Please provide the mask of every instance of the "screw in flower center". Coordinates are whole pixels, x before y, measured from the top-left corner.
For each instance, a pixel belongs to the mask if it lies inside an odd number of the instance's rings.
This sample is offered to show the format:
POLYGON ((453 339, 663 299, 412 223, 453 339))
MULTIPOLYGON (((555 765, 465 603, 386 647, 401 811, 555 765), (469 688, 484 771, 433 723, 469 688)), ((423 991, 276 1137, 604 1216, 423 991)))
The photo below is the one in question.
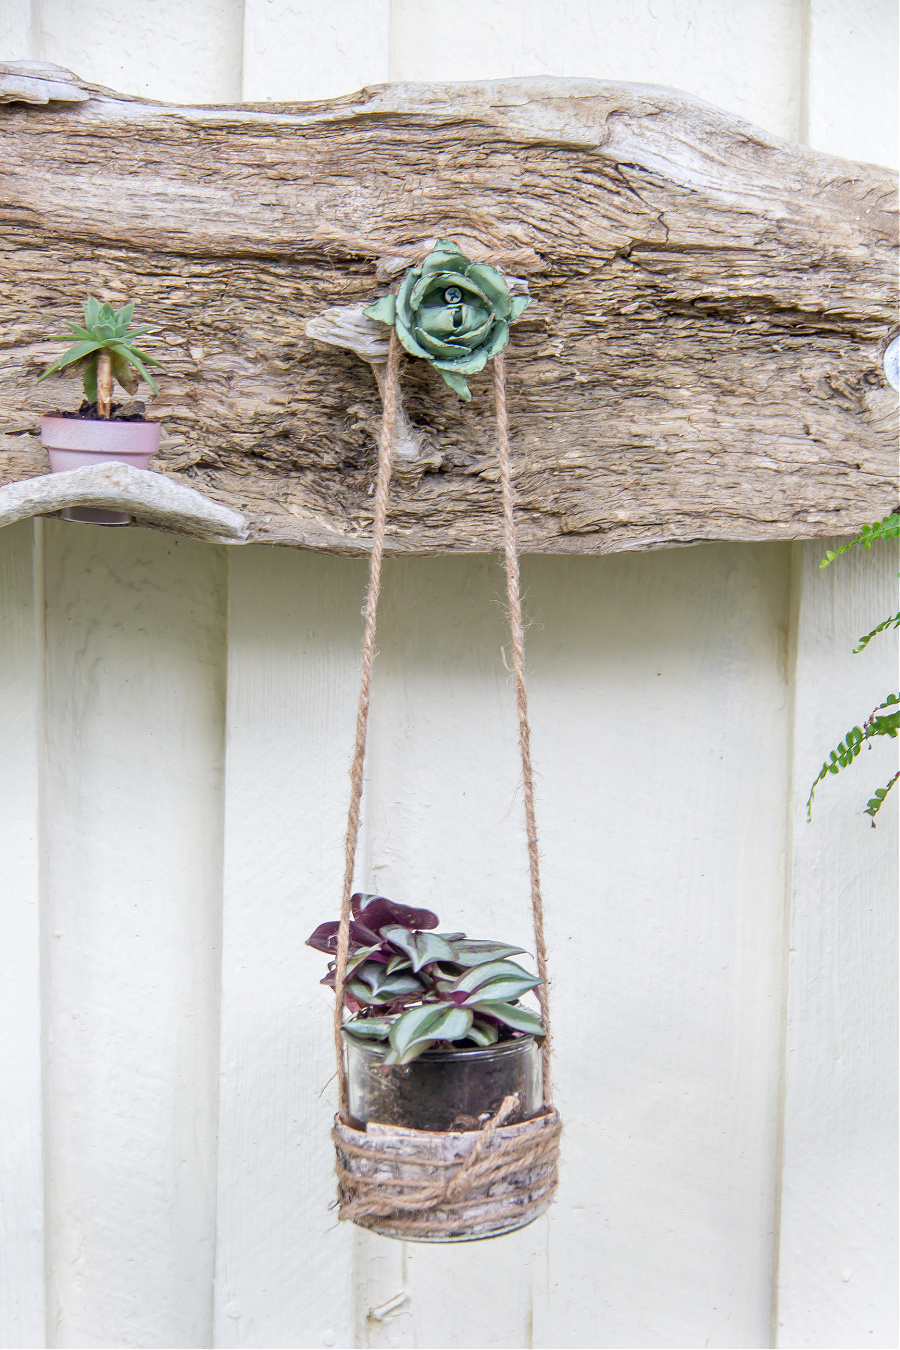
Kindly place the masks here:
POLYGON ((386 295, 364 309, 365 316, 395 328, 401 343, 409 354, 430 362, 440 373, 445 383, 464 401, 472 399, 465 376, 477 373, 508 344, 510 323, 518 319, 529 303, 528 296, 511 297, 502 272, 486 263, 474 263, 463 255, 452 239, 441 238, 419 266, 410 268, 401 282, 396 296, 386 295))

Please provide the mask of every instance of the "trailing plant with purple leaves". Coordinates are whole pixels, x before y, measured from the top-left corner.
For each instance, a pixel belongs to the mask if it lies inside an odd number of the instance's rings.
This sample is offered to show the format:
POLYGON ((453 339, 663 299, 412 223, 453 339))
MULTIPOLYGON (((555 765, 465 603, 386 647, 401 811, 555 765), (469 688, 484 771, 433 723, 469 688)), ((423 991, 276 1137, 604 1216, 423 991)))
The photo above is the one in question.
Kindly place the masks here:
MULTIPOLYGON (((406 1064, 439 1041, 458 1047, 483 1047, 527 1033, 541 1038, 546 1033, 540 1018, 518 1000, 543 982, 510 959, 524 949, 497 941, 469 939, 463 932, 437 933, 438 917, 428 910, 416 909, 378 896, 358 893, 353 896, 343 1003, 353 1017, 342 1026, 345 1034, 390 1045, 383 1064, 406 1064)), ((306 944, 332 957, 336 956, 339 924, 335 921, 319 925, 306 944)), ((322 983, 334 989, 336 961, 331 960, 322 983)))

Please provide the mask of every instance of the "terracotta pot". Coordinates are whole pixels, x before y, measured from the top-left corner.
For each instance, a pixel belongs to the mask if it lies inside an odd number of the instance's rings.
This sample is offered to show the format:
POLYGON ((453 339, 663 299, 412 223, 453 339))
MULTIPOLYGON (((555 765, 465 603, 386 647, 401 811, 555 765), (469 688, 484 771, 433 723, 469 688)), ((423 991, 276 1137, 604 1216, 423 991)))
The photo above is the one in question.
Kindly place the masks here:
MULTIPOLYGON (((126 463, 137 469, 147 469, 149 461, 158 448, 161 430, 160 423, 43 416, 41 422, 41 440, 48 452, 52 472, 60 472, 106 462, 126 463)), ((64 519, 103 524, 128 524, 131 518, 130 514, 86 506, 66 508, 60 513, 64 519)))

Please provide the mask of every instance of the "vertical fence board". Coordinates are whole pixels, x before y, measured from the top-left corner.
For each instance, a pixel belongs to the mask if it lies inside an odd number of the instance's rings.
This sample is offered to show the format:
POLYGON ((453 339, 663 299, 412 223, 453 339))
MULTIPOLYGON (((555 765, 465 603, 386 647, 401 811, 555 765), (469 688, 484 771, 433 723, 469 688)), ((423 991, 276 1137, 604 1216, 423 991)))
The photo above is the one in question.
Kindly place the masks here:
POLYGON ((449 6, 442 0, 392 0, 391 80, 480 80, 542 74, 643 82, 682 88, 785 136, 797 137, 800 121, 800 18, 797 0, 715 0, 661 0, 651 6, 608 0, 516 0, 460 0, 449 6))
POLYGON ((244 0, 243 99, 250 101, 314 100, 339 96, 388 79, 391 20, 391 0, 339 0, 339 4, 325 5, 316 0, 244 0))
POLYGON ((900 131, 900 90, 898 86, 898 7, 893 0, 805 0, 809 6, 808 35, 808 99, 806 139, 814 148, 847 158, 897 167, 900 131))
POLYGON ((0 740, 0 852, 2 863, 0 969, 0 1024, 4 1049, 0 1061, 0 1344, 4 1347, 39 1347, 45 1345, 44 1306, 40 909, 40 804, 39 775, 43 730, 43 592, 41 574, 41 525, 27 520, 0 533, 0 688, 3 692, 3 731, 0 740))
POLYGON ((820 572, 821 545, 796 546, 800 603, 796 668, 794 871, 777 1344, 787 1347, 895 1346, 897 1342, 897 1024, 897 788, 879 815, 876 832, 861 810, 874 789, 886 782, 897 766, 896 741, 882 740, 837 777, 829 777, 817 790, 811 825, 805 822, 808 790, 829 750, 896 685, 897 647, 894 633, 882 634, 862 654, 851 654, 860 636, 896 608, 897 548, 859 550, 820 572))
MULTIPOLYGON (((888 801, 875 833, 861 811, 872 789, 886 781, 896 764, 895 743, 878 743, 853 766, 819 787, 812 825, 806 822, 805 803, 811 783, 827 753, 850 727, 862 720, 896 679, 896 635, 882 634, 860 655, 851 654, 860 636, 896 607, 896 549, 857 550, 820 573, 824 544, 795 545, 795 593, 793 865, 783 1156, 775 1336, 778 1346, 897 1345, 896 1185, 897 999, 897 801, 888 801)), ((824 152, 895 166, 898 162, 897 8, 890 0, 808 0, 805 137, 824 152)))
POLYGON ((47 522, 45 527, 47 616, 46 921, 45 935, 47 1068, 46 1148, 48 1157, 51 1345, 205 1346, 209 1344, 213 1264, 221 849, 221 787, 224 692, 225 549, 149 532, 47 522))
POLYGON ((33 37, 33 0, 0 0, 0 61, 19 61, 32 59, 33 37))
MULTIPOLYGON (((515 704, 500 651, 510 640, 503 616, 504 574, 495 557, 389 560, 385 568, 374 677, 364 813, 365 837, 357 868, 357 884, 412 904, 434 908, 444 928, 503 938, 533 951, 522 806, 516 790, 519 774, 515 704)), ((525 1232, 494 1241, 446 1246, 401 1243, 359 1231, 356 1238, 357 1344, 368 1346, 520 1346, 529 1344, 530 1275, 535 1253, 546 1250, 546 1221, 539 1221, 525 1232)))
POLYGON ((239 0, 156 0, 150 5, 131 0, 40 0, 32 59, 54 62, 85 78, 126 93, 168 101, 233 103, 241 98, 242 30, 242 5, 239 0))
MULTIPOLYGON (((408 1247, 365 1235, 358 1244, 358 1342, 371 1345, 758 1346, 767 1342, 770 1316, 783 993, 781 965, 786 869, 784 822, 789 733, 786 692, 788 549, 722 545, 620 559, 525 558, 531 702, 557 1049, 556 1098, 565 1119, 561 1196, 548 1217, 517 1237, 452 1249, 408 1247)), ((386 576, 374 689, 365 864, 358 879, 410 902, 435 905, 445 925, 532 945, 512 692, 501 660, 503 572, 492 559, 393 560, 386 576)))
POLYGON ((330 994, 319 985, 325 960, 303 944, 316 924, 339 913, 343 865, 343 845, 357 689, 366 564, 284 550, 248 548, 231 553, 222 1030, 215 1345, 222 1346, 303 1347, 352 1343, 352 1235, 330 1209, 335 1193, 330 1125, 336 1108, 330 994))

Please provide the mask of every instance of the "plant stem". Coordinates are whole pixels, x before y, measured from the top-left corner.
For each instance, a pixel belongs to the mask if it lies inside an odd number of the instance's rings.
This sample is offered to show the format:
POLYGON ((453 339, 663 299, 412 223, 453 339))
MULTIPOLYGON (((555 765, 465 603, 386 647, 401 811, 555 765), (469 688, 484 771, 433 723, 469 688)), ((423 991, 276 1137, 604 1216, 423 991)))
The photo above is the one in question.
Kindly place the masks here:
POLYGON ((97 408, 99 416, 105 419, 109 419, 111 414, 112 380, 111 358, 108 351, 101 349, 98 355, 97 376, 97 408))

